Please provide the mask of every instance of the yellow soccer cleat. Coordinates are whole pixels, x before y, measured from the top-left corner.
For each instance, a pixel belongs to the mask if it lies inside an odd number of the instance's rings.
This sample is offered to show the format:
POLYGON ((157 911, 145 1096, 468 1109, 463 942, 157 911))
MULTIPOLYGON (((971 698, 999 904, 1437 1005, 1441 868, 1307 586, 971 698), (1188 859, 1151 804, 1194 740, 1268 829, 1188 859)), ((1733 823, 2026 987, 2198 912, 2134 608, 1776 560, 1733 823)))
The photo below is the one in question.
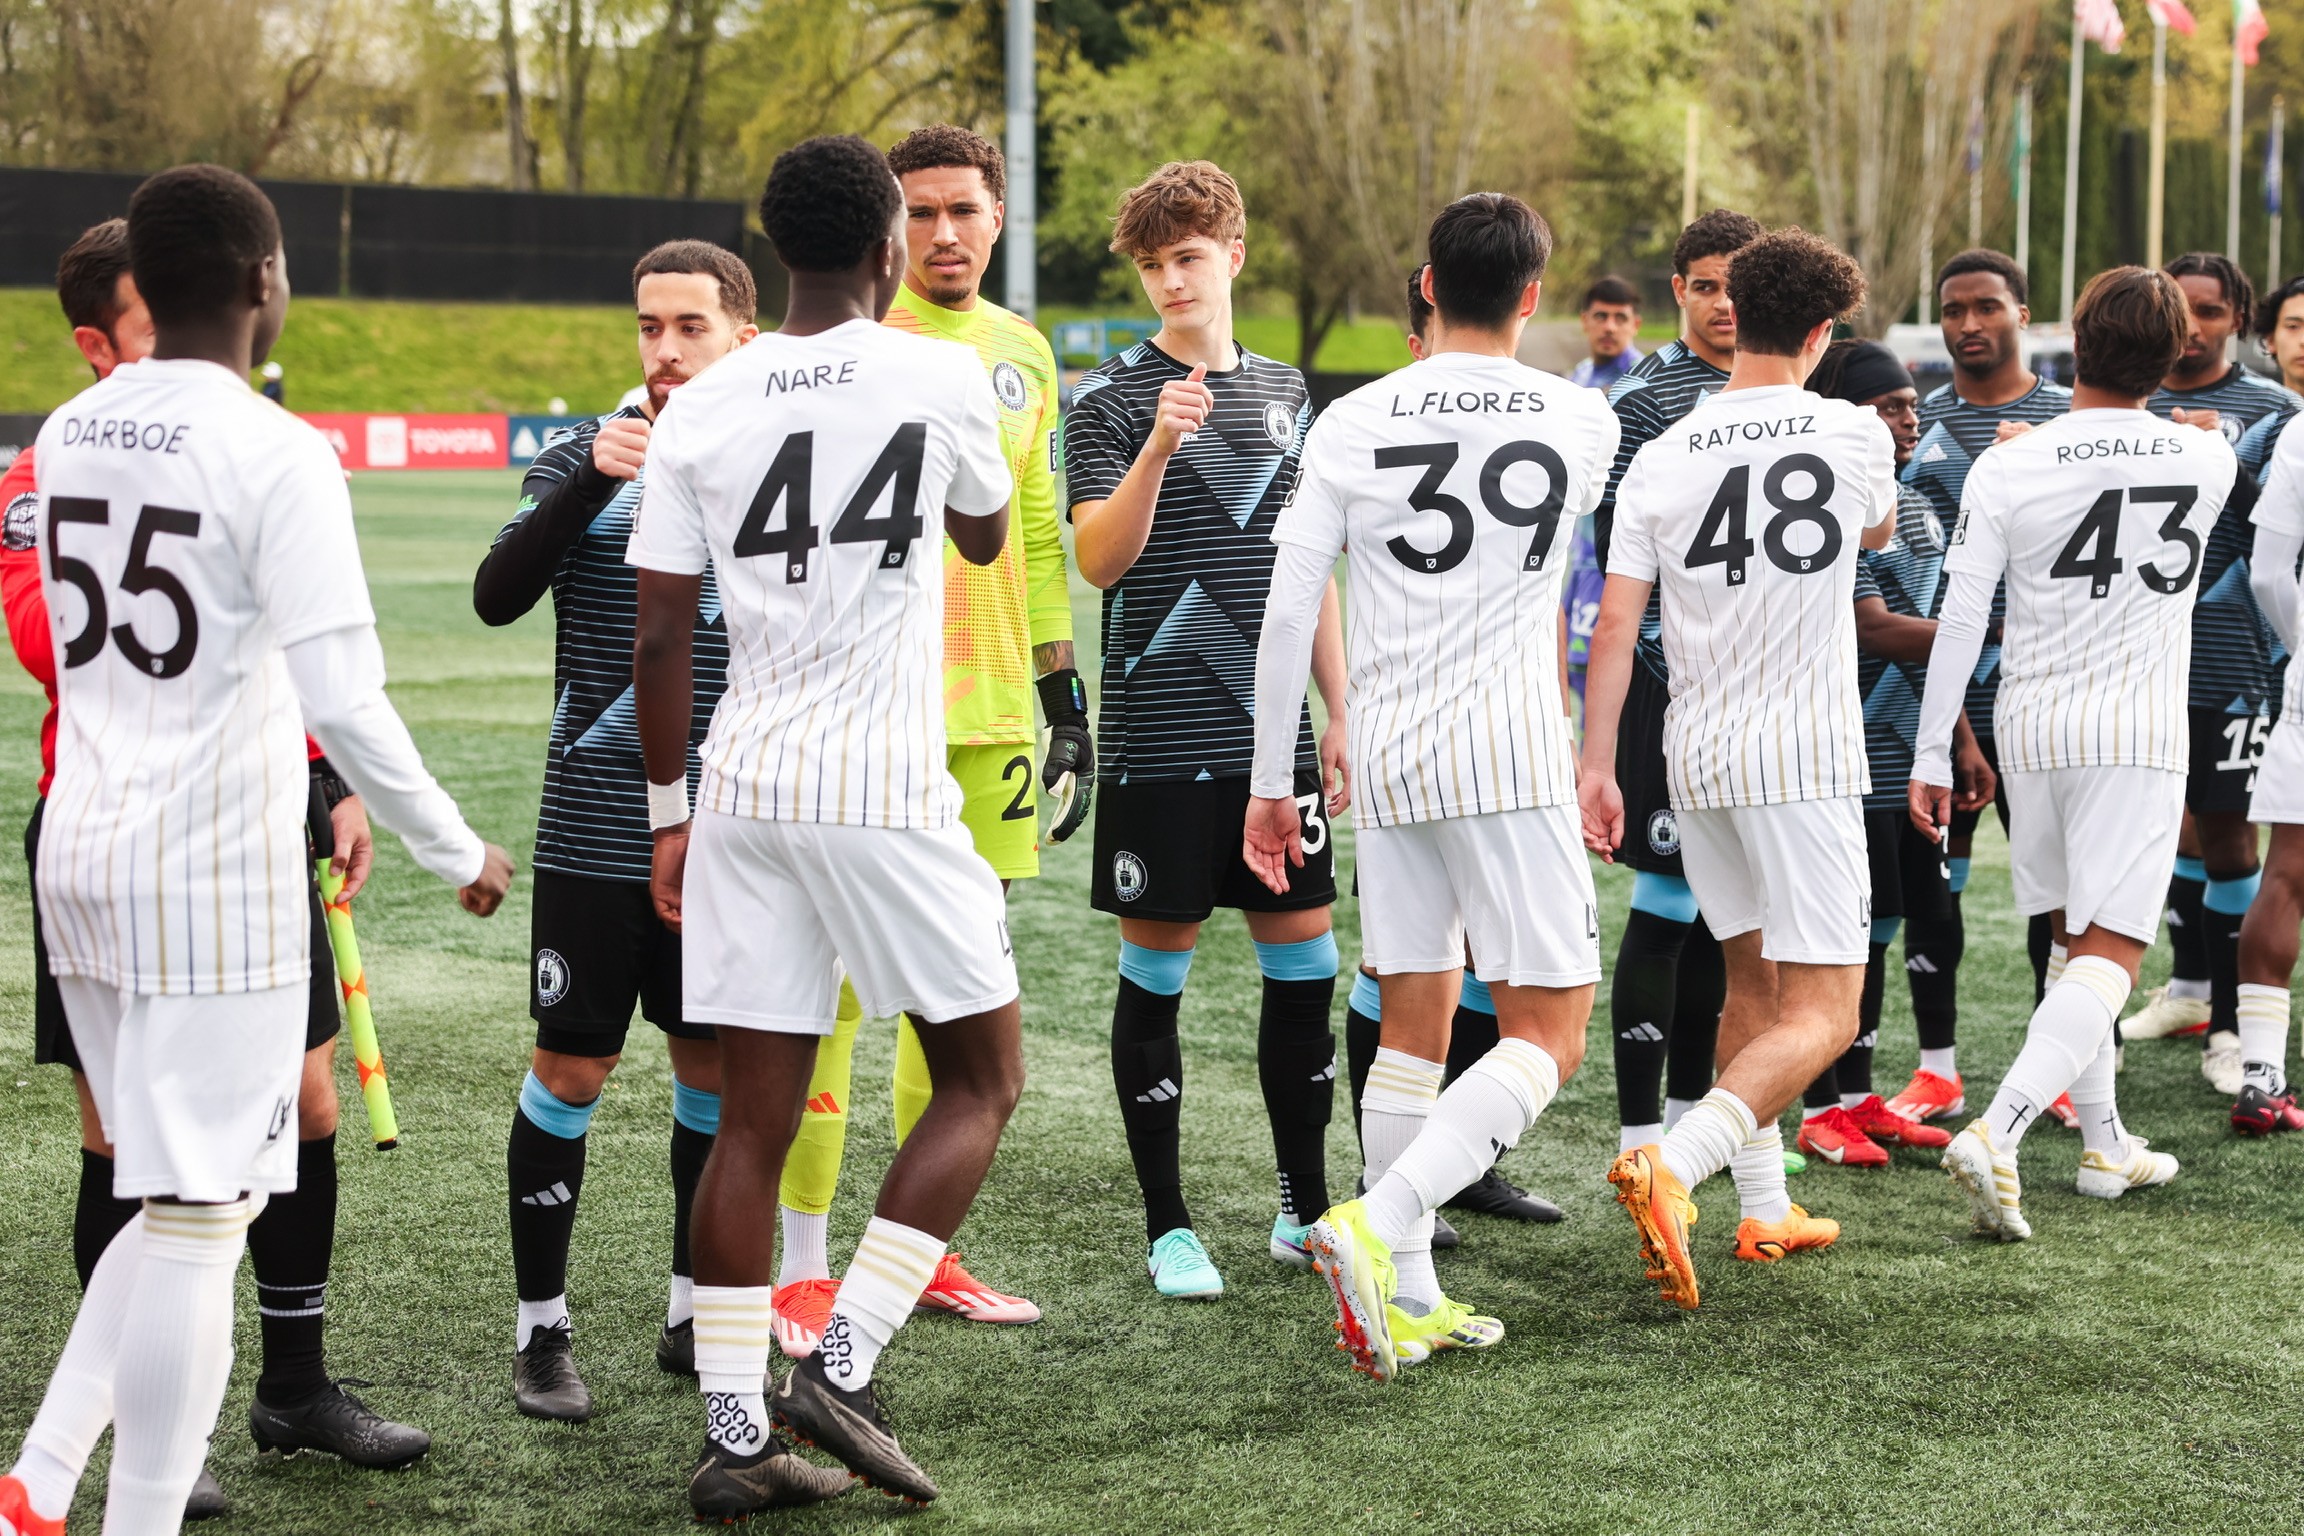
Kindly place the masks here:
POLYGON ((1618 1200, 1637 1225, 1648 1278, 1659 1281, 1661 1296, 1687 1310, 1699 1305, 1699 1288, 1688 1241, 1688 1230, 1697 1221, 1697 1211, 1687 1190, 1663 1163, 1660 1146, 1648 1144, 1622 1152, 1607 1175, 1616 1188, 1618 1200))
POLYGON ((1443 1296, 1428 1314, 1413 1316, 1394 1304, 1387 1306, 1387 1319, 1397 1365, 1419 1364, 1440 1351, 1455 1349, 1486 1349, 1501 1341, 1506 1330, 1500 1319, 1478 1314, 1443 1296))
POLYGON ((1997 1149, 1985 1120, 1978 1118, 1953 1137, 1940 1162, 1967 1199, 1975 1233, 2005 1242, 2024 1241, 2032 1234, 2020 1207, 2021 1191, 2015 1152, 1997 1149))
POLYGON ((1349 1355, 1354 1369, 1387 1381, 1394 1375, 1397 1362, 1389 1319, 1399 1314, 1390 1306, 1397 1280, 1388 1246, 1370 1228, 1364 1203, 1357 1199, 1333 1207, 1311 1226, 1306 1242, 1316 1271, 1328 1281, 1338 1310, 1338 1347, 1349 1355))
POLYGON ((1734 1255, 1739 1260, 1772 1263, 1794 1252, 1829 1247, 1840 1234, 1839 1224, 1832 1219, 1813 1216, 1798 1204, 1791 1204, 1788 1217, 1777 1223, 1765 1223, 1756 1218, 1743 1218, 1738 1225, 1734 1255))

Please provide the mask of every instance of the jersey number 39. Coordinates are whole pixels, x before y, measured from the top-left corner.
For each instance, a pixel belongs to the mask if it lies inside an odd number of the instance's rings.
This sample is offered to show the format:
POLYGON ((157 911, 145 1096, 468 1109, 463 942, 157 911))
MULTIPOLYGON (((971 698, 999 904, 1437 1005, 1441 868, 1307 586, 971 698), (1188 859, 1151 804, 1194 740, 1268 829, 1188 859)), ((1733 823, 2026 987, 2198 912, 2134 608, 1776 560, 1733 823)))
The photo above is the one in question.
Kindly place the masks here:
MULTIPOLYGON (((886 541, 878 569, 903 569, 912 545, 926 530, 917 506, 927 439, 926 422, 901 423, 841 510, 831 528, 829 543, 842 544, 886 541), (884 493, 891 497, 886 516, 872 514, 884 493)), ((811 553, 820 542, 812 504, 814 432, 792 432, 779 448, 732 542, 733 553, 740 557, 783 555, 788 585, 808 580, 811 553), (781 528, 769 525, 781 502, 785 519, 781 528)))
POLYGON ((131 624, 122 622, 107 629, 108 605, 105 585, 92 564, 64 554, 60 532, 71 523, 109 525, 110 504, 99 499, 58 495, 50 498, 48 545, 50 576, 56 583, 76 588, 86 601, 87 619, 79 633, 65 642, 63 660, 67 668, 79 668, 100 655, 109 639, 132 666, 156 679, 176 678, 190 667, 199 640, 198 616, 191 595, 177 575, 151 561, 157 536, 197 537, 203 520, 198 512, 146 505, 140 509, 118 589, 132 597, 157 591, 176 609, 176 639, 165 651, 153 652, 139 640, 131 624))
MULTIPOLYGON (((1566 495, 1567 470, 1560 454, 1546 443, 1519 440, 1499 446, 1482 465, 1478 491, 1487 513, 1506 526, 1536 530, 1521 563, 1524 571, 1540 571, 1553 544, 1566 495), (1547 492, 1529 507, 1515 504, 1504 494, 1503 481, 1508 470, 1523 463, 1539 466, 1547 476, 1547 492)), ((1461 451, 1457 442, 1386 446, 1374 450, 1375 468, 1424 466, 1425 472, 1406 498, 1413 510, 1442 512, 1449 524, 1447 543, 1433 552, 1418 548, 1404 536, 1391 537, 1386 547, 1397 561, 1412 571, 1439 573, 1455 569, 1469 553, 1475 532, 1472 511, 1460 498, 1441 490, 1461 451)))

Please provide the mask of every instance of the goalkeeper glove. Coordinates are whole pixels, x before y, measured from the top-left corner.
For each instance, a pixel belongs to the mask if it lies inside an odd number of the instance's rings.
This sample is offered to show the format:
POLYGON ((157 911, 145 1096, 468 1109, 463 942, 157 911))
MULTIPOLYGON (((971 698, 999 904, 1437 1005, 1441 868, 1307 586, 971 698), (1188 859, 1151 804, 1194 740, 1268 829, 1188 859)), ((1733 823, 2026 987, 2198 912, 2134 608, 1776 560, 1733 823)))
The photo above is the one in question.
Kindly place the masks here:
POLYGON ((1084 823, 1090 808, 1095 768, 1094 749, 1084 685, 1076 669, 1066 667, 1039 677, 1036 686, 1050 734, 1043 758, 1042 785, 1058 802, 1049 833, 1051 842, 1063 842, 1084 823))

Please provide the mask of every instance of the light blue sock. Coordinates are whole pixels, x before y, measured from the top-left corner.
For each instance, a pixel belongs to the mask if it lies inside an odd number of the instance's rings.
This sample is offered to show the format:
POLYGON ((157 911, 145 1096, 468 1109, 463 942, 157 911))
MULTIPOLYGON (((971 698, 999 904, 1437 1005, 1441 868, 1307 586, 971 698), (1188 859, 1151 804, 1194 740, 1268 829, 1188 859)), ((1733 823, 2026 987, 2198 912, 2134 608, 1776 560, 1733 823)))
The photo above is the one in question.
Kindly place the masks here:
POLYGON ((1147 991, 1166 996, 1179 996, 1184 989, 1196 950, 1167 951, 1148 949, 1123 940, 1120 947, 1119 974, 1147 991))
POLYGON ((717 1135, 721 1109, 721 1099, 719 1094, 696 1088, 675 1079, 673 1085, 674 1121, 700 1134, 711 1136, 717 1135))
POLYGON ((1666 920, 1685 924, 1695 922, 1700 914, 1692 889, 1684 879, 1636 870, 1630 905, 1633 910, 1642 911, 1666 920))
POLYGON ((548 1133, 566 1140, 577 1140, 585 1136, 599 1102, 598 1098, 581 1105, 571 1105, 557 1098, 531 1070, 525 1078, 519 1097, 520 1108, 531 1122, 548 1133))
POLYGON ((1490 988, 1467 969, 1463 977, 1458 1007, 1493 1016, 1497 1013, 1490 988))
POLYGON ((2237 879, 2207 879, 2203 902, 2205 909, 2227 916, 2245 915, 2260 887, 2262 877, 2259 871, 2237 879))
POLYGON ((2174 877, 2204 884, 2208 879, 2204 861, 2199 858, 2179 855, 2175 860, 2173 873, 2174 877))
POLYGON ((1261 975, 1269 980, 1288 981, 1311 981, 1332 979, 1339 970, 1339 952, 1332 933, 1325 933, 1309 940, 1283 944, 1254 943, 1261 975))
POLYGON ((1350 1008, 1373 1020, 1382 1021, 1381 989, 1376 977, 1363 971, 1356 973, 1349 1001, 1350 1008))
POLYGON ((1950 856, 1947 861, 1949 876, 1948 884, 1950 892, 1956 896, 1963 892, 1969 878, 1972 860, 1965 856, 1950 856))
POLYGON ((1902 919, 1898 917, 1876 918, 1871 926, 1870 941, 1876 945, 1886 945, 1894 941, 1902 925, 1902 919))

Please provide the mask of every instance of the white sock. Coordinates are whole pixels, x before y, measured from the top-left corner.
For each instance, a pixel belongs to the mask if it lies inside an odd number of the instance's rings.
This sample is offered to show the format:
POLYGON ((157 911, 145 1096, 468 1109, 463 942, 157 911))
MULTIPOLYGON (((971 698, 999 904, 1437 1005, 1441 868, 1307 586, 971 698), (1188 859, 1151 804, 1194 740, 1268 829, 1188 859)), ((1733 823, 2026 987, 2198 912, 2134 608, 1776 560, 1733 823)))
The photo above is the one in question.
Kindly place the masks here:
POLYGON ((1635 1147, 1662 1142, 1666 1132, 1665 1126, 1659 1122, 1637 1125, 1627 1125, 1620 1127, 1619 1152, 1627 1151, 1635 1147))
POLYGON ((878 1357, 912 1311, 946 1251, 943 1239, 874 1215, 842 1280, 818 1354, 832 1385, 853 1391, 869 1384, 878 1357))
POLYGON ((1844 1093, 1840 1094, 1840 1107, 1850 1111, 1854 1110, 1872 1096, 1871 1094, 1844 1093))
POLYGON ((130 1306, 122 1326, 114 1375, 114 1447, 106 1504, 105 1530, 123 1535, 176 1530, 216 1425, 232 1363, 234 1279, 254 1206, 246 1198, 222 1204, 186 1205, 147 1201, 142 1218, 145 1231, 130 1306))
POLYGON ((781 1287, 801 1280, 830 1278, 827 1250, 828 1213, 809 1213, 779 1205, 782 1251, 777 1283, 781 1287))
POLYGON ((1821 1106, 1804 1106, 1802 1113, 1803 1122, 1808 1123, 1816 1121, 1829 1115, 1843 1106, 1837 1103, 1828 1103, 1821 1106))
POLYGON ((2278 1095, 2286 1089, 2285 1062, 2291 1005, 2289 988, 2242 982, 2238 987, 2238 1019, 2246 1082, 2267 1093, 2278 1095))
POLYGON ((2098 956, 2081 956, 2058 968, 2057 952, 2052 951, 2050 973, 2059 975, 2032 1016, 2024 1044, 1985 1113, 1996 1149, 2011 1154, 2027 1129, 2077 1079, 2105 1042, 2130 990, 2127 975, 2117 964, 2098 956))
POLYGON ((2173 978, 2168 982, 2166 995, 2171 999, 2210 1001, 2212 994, 2212 982, 2206 979, 2195 980, 2191 979, 2173 978))
POLYGON ((1784 1221, 1790 1213, 1783 1158, 1783 1144, 1780 1124, 1772 1121, 1758 1129, 1734 1155, 1729 1164, 1740 1204, 1740 1216, 1772 1224, 1784 1221))
POLYGON ((1434 1215, 1428 1211, 1413 1224, 1412 1229, 1391 1245, 1391 1257, 1394 1265, 1396 1285, 1393 1302, 1411 1315, 1422 1316, 1429 1312, 1442 1297, 1432 1260, 1431 1242, 1434 1229, 1434 1215))
POLYGON ((692 1277, 676 1274, 670 1277, 667 1314, 667 1327, 676 1328, 692 1319, 694 1311, 693 1302, 694 1283, 692 1277))
POLYGON ((1956 1050, 1952 1046, 1939 1049, 1923 1048, 1920 1053, 1920 1069, 1949 1080, 1956 1080, 1958 1075, 1956 1067, 1956 1050))
POLYGON ((1737 1152, 1759 1132, 1753 1112, 1734 1094, 1716 1087, 1686 1113, 1669 1132, 1660 1150, 1664 1166, 1689 1189, 1730 1164, 1737 1152))
POLYGON ((1387 1244, 1394 1244, 1443 1201, 1487 1173, 1503 1149, 1511 1148, 1551 1101, 1558 1089, 1559 1067, 1549 1054, 1526 1040, 1506 1037, 1465 1071, 1438 1098, 1416 1139, 1365 1196, 1371 1227, 1387 1244))
POLYGON ((1667 1096, 1664 1101, 1662 1126, 1667 1134, 1675 1127, 1679 1120, 1698 1102, 1667 1096))
POLYGON ((2044 972, 2044 988, 2052 988, 2059 982, 2070 962, 2068 945, 2052 943, 2044 972))
POLYGON ((93 1272, 64 1349, 11 1473, 24 1482, 33 1511, 43 1518, 61 1520, 66 1516, 87 1460, 112 1417, 116 1365, 121 1333, 141 1260, 144 1223, 140 1215, 130 1220, 105 1250, 93 1272))
POLYGON ((522 1300, 517 1304, 516 1350, 526 1350, 536 1330, 556 1326, 572 1326, 566 1294, 545 1301, 533 1302, 522 1300))
POLYGON ((1397 1159, 1416 1141, 1438 1097, 1445 1072, 1444 1062, 1426 1060, 1381 1046, 1375 1054, 1362 1096, 1361 1113, 1365 1189, 1372 1193, 1397 1159))
POLYGON ((2115 1091, 2115 1046, 2109 1032, 2095 1055, 2079 1074, 2068 1090, 2080 1123, 2085 1151, 2102 1153, 2117 1162, 2125 1159, 2128 1139, 2118 1113, 2115 1091))
POLYGON ((721 1287, 700 1285, 693 1288, 696 1360, 699 1385, 706 1404, 708 1438, 735 1453, 748 1456, 763 1450, 770 1432, 770 1418, 764 1397, 769 1355, 774 1336, 771 1286, 721 1287))

